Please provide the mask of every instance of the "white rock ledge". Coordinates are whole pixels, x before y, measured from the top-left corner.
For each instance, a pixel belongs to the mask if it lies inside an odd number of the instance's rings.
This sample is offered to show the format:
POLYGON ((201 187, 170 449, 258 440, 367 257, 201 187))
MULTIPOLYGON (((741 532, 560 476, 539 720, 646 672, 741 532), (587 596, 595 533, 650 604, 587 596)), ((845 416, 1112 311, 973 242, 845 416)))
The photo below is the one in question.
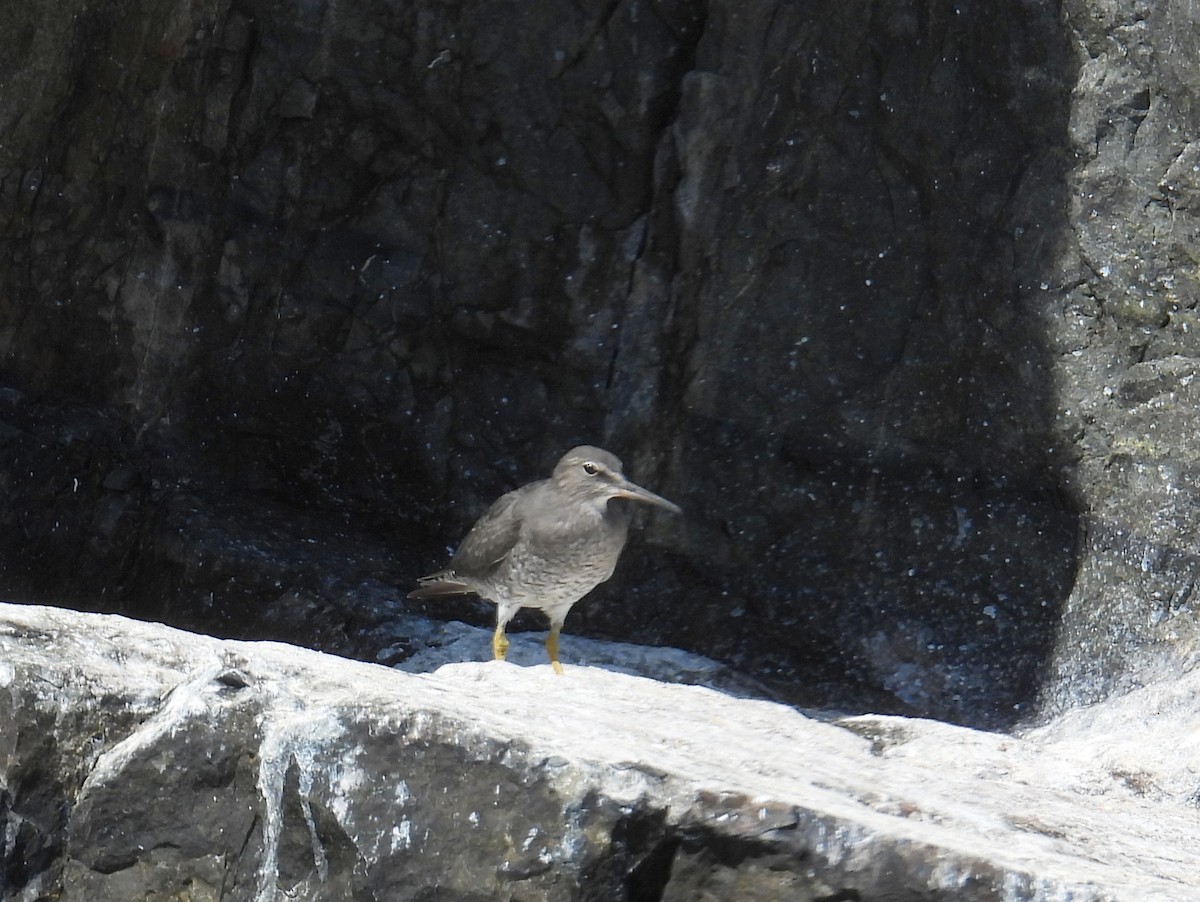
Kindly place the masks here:
POLYGON ((0 605, 0 840, 3 844, 2 899, 146 900, 176 893, 190 899, 421 899, 435 887, 448 898, 605 899, 886 898, 1200 900, 1200 672, 1082 711, 1020 737, 984 733, 934 722, 868 715, 823 723, 780 705, 588 667, 571 667, 559 678, 546 665, 449 664, 430 674, 410 674, 279 644, 223 641, 117 617, 32 606, 0 605))

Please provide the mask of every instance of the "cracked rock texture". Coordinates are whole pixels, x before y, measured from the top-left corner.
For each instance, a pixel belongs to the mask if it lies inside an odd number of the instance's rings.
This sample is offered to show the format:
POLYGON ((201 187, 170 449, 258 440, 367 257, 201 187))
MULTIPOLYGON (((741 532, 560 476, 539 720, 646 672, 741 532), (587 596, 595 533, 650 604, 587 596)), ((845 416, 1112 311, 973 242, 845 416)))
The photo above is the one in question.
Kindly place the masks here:
POLYGON ((1200 749, 1177 738, 1198 735, 1200 684, 1196 672, 1088 710, 1074 712, 1024 736, 1003 736, 924 720, 874 715, 817 720, 785 706, 574 665, 560 678, 544 665, 458 664, 417 676, 281 644, 222 641, 116 617, 33 606, 0 605, 0 895, 6 900, 64 899, 91 902, 154 900, 610 900, 1177 900, 1200 899, 1196 858, 1200 749))
POLYGON ((610 584, 572 614, 567 633, 682 648, 717 659, 794 703, 908 713, 997 728, 1125 691, 1193 660, 1200 637, 1193 610, 1197 544, 1197 239, 1200 13, 1183 0, 843 3, 691 0, 276 3, 269 0, 32 0, 0 9, 0 525, 0 591, 7 597, 128 613, 230 637, 283 639, 387 664, 423 651, 418 616, 486 622, 490 610, 469 602, 405 607, 402 590, 435 565, 493 497, 545 473, 564 448, 584 440, 614 449, 635 478, 685 506, 687 518, 649 520, 610 584))

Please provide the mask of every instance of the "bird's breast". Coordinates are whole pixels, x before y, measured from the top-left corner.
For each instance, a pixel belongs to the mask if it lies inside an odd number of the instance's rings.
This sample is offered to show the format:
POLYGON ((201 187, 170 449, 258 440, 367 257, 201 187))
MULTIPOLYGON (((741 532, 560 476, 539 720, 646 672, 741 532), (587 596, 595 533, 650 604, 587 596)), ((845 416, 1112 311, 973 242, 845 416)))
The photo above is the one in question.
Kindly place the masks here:
POLYGON ((573 603, 612 575, 627 537, 628 524, 619 519, 575 515, 570 518, 550 517, 526 523, 520 537, 493 578, 504 585, 511 600, 530 606, 545 607, 573 603))

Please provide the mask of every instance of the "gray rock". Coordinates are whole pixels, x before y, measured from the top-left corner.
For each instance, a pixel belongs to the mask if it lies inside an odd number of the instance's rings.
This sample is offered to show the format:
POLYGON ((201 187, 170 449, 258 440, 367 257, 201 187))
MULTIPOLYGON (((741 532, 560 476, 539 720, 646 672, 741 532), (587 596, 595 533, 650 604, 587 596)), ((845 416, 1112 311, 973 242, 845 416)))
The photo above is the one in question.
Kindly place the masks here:
POLYGON ((457 664, 420 676, 279 644, 221 641, 126 619, 40 607, 3 605, 0 612, 0 843, 4 900, 275 899, 713 899, 1197 900, 1197 750, 1179 741, 1195 733, 1200 714, 1197 671, 1123 700, 1070 715, 1020 738, 915 719, 863 715, 824 723, 773 703, 736 699, 707 688, 666 684, 597 667, 568 666, 562 678, 543 665, 457 664))
POLYGON ((1064 3, 1078 80, 1073 91, 1069 132, 1074 163, 1068 175, 1072 236, 1062 249, 1047 310, 1056 344, 1057 417, 1071 435, 1064 474, 1083 511, 1079 571, 1064 605, 1042 705, 1049 712, 1126 691, 1188 667, 1200 647, 1200 632, 1192 608, 1198 518, 1196 503, 1196 342, 1192 319, 1197 284, 1194 263, 1198 225, 1193 203, 1195 149, 1190 145, 1200 83, 1186 60, 1195 50, 1195 12, 1177 4, 1154 6, 1145 17, 1113 3, 1064 3))
MULTIPOLYGON (((717 689, 736 696, 769 698, 772 694, 769 688, 711 659, 681 650, 599 640, 564 635, 560 653, 564 663, 645 677, 661 682, 704 686, 717 689)), ((403 656, 395 668, 411 673, 429 673, 449 664, 489 661, 492 657, 491 630, 453 621, 446 623, 416 621, 400 626, 406 640, 399 648, 383 648, 378 657, 382 660, 403 656), (406 654, 414 636, 418 638, 416 652, 406 654)), ((546 663, 545 632, 528 632, 511 636, 507 661, 526 667, 546 663)))

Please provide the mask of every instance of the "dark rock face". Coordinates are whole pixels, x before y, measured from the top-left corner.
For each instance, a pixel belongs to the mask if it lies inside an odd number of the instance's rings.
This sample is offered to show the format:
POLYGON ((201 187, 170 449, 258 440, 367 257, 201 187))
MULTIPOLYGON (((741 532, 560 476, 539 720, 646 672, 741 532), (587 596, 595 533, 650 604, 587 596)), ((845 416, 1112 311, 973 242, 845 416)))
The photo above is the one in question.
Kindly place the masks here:
POLYGON ((476 606, 403 607, 400 594, 499 492, 542 475, 565 447, 586 440, 617 450, 635 478, 683 504, 690 516, 643 532, 611 583, 571 616, 570 631, 702 651, 768 682, 782 698, 1009 726, 1039 697, 1051 708, 1104 696, 1150 660, 1177 661, 1191 646, 1192 455, 1188 450, 1194 294, 1192 11, 1177 3, 1136 11, 1096 2, 834 4, 619 2, 589 11, 565 2, 314 5, 130 2, 33 4, 3 14, 0 105, 0 351, 4 358, 2 588, 10 597, 67 599, 228 635, 273 636, 367 658, 398 644, 398 612, 487 619, 476 606))
MULTIPOLYGON (((864 18, 857 9, 713 6, 661 160, 665 211, 651 219, 649 247, 670 249, 638 262, 647 277, 634 285, 668 315, 684 359, 668 370, 661 412, 628 423, 635 435, 656 422, 670 424, 673 492, 700 516, 679 539, 689 561, 668 579, 640 578, 704 600, 701 616, 656 629, 667 641, 694 646, 700 635, 721 636, 707 650, 784 681, 856 683, 873 704, 937 705, 938 715, 1003 724, 1034 688, 1075 566, 1075 518, 1059 487, 1042 327, 1021 310, 1020 288, 1038 283, 1064 218, 1063 156, 1055 150, 1066 121, 1070 71, 1063 33, 1051 9, 1035 7, 1000 22, 978 7, 959 17, 948 4, 889 9, 864 18)), ((659 613, 641 606, 646 630, 659 613)))

